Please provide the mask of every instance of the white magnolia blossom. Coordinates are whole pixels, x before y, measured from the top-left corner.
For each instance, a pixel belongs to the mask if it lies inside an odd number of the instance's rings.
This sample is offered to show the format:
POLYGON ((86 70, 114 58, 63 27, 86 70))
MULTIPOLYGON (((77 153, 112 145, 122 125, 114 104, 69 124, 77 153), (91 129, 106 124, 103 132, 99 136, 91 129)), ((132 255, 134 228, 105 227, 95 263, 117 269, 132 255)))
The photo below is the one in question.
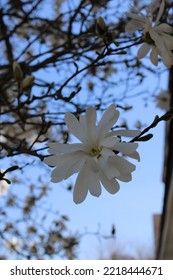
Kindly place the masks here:
POLYGON ((162 0, 158 14, 154 26, 153 23, 153 17, 150 11, 152 9, 147 9, 147 14, 146 16, 139 11, 139 14, 135 13, 126 13, 127 18, 128 17, 132 19, 129 22, 126 27, 126 32, 134 32, 138 29, 142 29, 143 33, 143 38, 144 42, 138 51, 137 55, 138 59, 145 57, 150 51, 150 59, 152 63, 156 66, 158 65, 158 55, 162 58, 164 65, 169 68, 173 65, 173 55, 171 51, 173 48, 173 28, 165 23, 160 23, 159 21, 164 11, 165 4, 164 0, 162 0))
POLYGON ((139 155, 136 150, 139 144, 135 143, 127 143, 121 142, 121 136, 132 137, 139 135, 139 131, 133 130, 122 130, 110 131, 113 126, 117 121, 120 113, 112 103, 104 113, 98 124, 96 126, 96 111, 93 107, 89 107, 86 111, 86 114, 80 116, 79 121, 73 114, 69 112, 65 114, 65 121, 70 132, 82 142, 78 143, 72 144, 52 143, 49 143, 49 152, 51 156, 45 158, 45 164, 56 167, 51 174, 52 178, 52 182, 59 182, 62 180, 66 179, 75 173, 79 173, 76 180, 73 197, 75 203, 81 203, 86 197, 89 190, 91 195, 98 197, 101 193, 101 183, 109 193, 114 194, 119 190, 119 184, 117 179, 124 182, 129 182, 132 178, 131 173, 135 170, 135 166, 122 156, 127 156, 139 160, 139 155))
POLYGON ((21 240, 19 240, 19 239, 15 237, 11 239, 6 239, 6 247, 11 251, 20 251, 21 245, 21 240))
POLYGON ((161 109, 168 111, 170 108, 170 93, 168 91, 164 90, 162 90, 159 95, 154 96, 156 101, 156 106, 161 109))
POLYGON ((0 180, 0 198, 2 196, 6 196, 8 192, 9 188, 9 184, 4 180, 0 180))

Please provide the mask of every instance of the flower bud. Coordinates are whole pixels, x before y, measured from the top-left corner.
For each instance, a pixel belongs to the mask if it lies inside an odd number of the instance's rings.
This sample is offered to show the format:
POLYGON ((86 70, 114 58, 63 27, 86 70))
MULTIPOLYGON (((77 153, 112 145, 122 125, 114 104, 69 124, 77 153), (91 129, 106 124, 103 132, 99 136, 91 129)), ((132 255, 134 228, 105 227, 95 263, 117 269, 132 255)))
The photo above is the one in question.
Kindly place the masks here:
POLYGON ((142 142, 150 140, 153 136, 153 134, 149 133, 151 134, 148 134, 137 139, 139 140, 136 141, 144 141, 142 142))
POLYGON ((22 82, 21 87, 22 85, 22 90, 26 90, 24 91, 31 89, 32 85, 33 86, 35 78, 34 76, 29 76, 25 78, 22 82))
POLYGON ((159 117, 160 116, 156 115, 153 122, 152 121, 151 127, 153 128, 154 127, 158 124, 159 120, 159 117))
POLYGON ((172 114, 168 112, 169 113, 164 114, 160 119, 160 120, 167 121, 171 120, 173 116, 173 114, 172 114))
POLYGON ((117 33, 112 31, 108 32, 107 31, 105 38, 106 36, 106 42, 109 44, 111 44, 114 40, 116 37, 117 33))
POLYGON ((106 31, 107 33, 107 29, 104 19, 101 17, 100 16, 97 20, 96 25, 97 32, 99 36, 101 36, 105 35, 106 31))
POLYGON ((23 74, 22 70, 20 66, 17 62, 14 61, 13 64, 13 75, 15 80, 20 81, 23 79, 23 74))

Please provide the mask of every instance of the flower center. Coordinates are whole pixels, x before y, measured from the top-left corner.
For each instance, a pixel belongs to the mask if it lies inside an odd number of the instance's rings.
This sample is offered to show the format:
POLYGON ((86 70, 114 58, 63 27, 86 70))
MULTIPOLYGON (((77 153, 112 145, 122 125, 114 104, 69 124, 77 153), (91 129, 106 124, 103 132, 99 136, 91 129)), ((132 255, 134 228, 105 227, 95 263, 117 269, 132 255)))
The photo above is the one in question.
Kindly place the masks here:
POLYGON ((90 149, 90 155, 93 157, 99 156, 100 155, 100 151, 102 151, 98 148, 93 147, 93 148, 90 149))
POLYGON ((155 45, 155 43, 152 39, 149 33, 150 32, 146 32, 144 36, 144 41, 149 44, 151 45, 155 45))

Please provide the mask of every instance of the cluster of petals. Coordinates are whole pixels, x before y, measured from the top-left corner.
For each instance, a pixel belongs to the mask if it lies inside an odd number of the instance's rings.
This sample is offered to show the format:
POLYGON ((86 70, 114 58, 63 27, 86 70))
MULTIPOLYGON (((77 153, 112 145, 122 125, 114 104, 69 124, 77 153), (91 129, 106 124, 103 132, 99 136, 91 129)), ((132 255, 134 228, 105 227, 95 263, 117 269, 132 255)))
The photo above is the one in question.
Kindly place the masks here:
POLYGON ((170 108, 170 99, 171 95, 170 95, 169 91, 165 90, 162 90, 159 94, 154 96, 155 98, 156 103, 156 107, 157 107, 163 110, 168 111, 170 108))
POLYGON ((45 158, 45 163, 55 168, 51 173, 52 182, 59 182, 66 179, 72 175, 78 173, 74 188, 73 199, 76 204, 80 203, 87 197, 88 191, 92 195, 98 197, 101 193, 101 184, 109 193, 114 194, 119 190, 119 184, 117 179, 124 182, 129 182, 132 178, 131 174, 135 169, 135 165, 128 161, 124 156, 127 156, 139 160, 139 155, 136 150, 139 144, 135 143, 126 143, 121 140, 122 136, 131 137, 137 136, 140 132, 137 130, 125 130, 121 129, 113 131, 111 129, 117 121, 119 117, 119 112, 114 104, 111 104, 107 109, 102 116, 98 124, 96 122, 97 117, 95 108, 91 107, 87 108, 86 114, 81 114, 78 120, 73 113, 65 113, 65 121, 69 130, 81 143, 64 144, 55 142, 50 142, 48 151, 51 155, 45 158))
POLYGON ((126 16, 131 19, 128 23, 126 27, 126 31, 132 33, 139 29, 143 31, 143 40, 144 42, 138 51, 137 57, 140 59, 146 56, 150 51, 150 59, 152 63, 156 66, 158 65, 158 57, 161 57, 165 66, 169 68, 173 65, 173 56, 172 52, 173 48, 173 28, 169 25, 165 23, 161 23, 159 22, 163 14, 165 6, 164 0, 162 0, 156 20, 153 26, 153 16, 149 8, 147 11, 147 15, 146 16, 140 12, 130 13, 126 13, 126 16))

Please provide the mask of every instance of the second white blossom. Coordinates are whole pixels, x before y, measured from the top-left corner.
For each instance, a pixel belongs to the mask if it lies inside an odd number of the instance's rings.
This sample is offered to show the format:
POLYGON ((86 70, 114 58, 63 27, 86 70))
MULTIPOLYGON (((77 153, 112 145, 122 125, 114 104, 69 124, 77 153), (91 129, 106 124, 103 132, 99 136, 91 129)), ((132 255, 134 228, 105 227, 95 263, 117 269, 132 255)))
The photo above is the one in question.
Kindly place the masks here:
POLYGON ((173 28, 167 24, 159 22, 163 14, 165 6, 164 0, 162 0, 158 14, 153 26, 153 19, 152 10, 150 9, 147 10, 147 14, 146 16, 139 11, 139 14, 135 13, 126 13, 126 16, 131 19, 128 23, 126 27, 126 31, 131 33, 140 28, 143 32, 143 40, 144 42, 138 51, 137 57, 140 59, 146 56, 150 51, 150 59, 152 63, 156 66, 158 65, 158 57, 161 57, 165 66, 169 68, 173 65, 173 56, 172 52, 173 48, 173 28))

